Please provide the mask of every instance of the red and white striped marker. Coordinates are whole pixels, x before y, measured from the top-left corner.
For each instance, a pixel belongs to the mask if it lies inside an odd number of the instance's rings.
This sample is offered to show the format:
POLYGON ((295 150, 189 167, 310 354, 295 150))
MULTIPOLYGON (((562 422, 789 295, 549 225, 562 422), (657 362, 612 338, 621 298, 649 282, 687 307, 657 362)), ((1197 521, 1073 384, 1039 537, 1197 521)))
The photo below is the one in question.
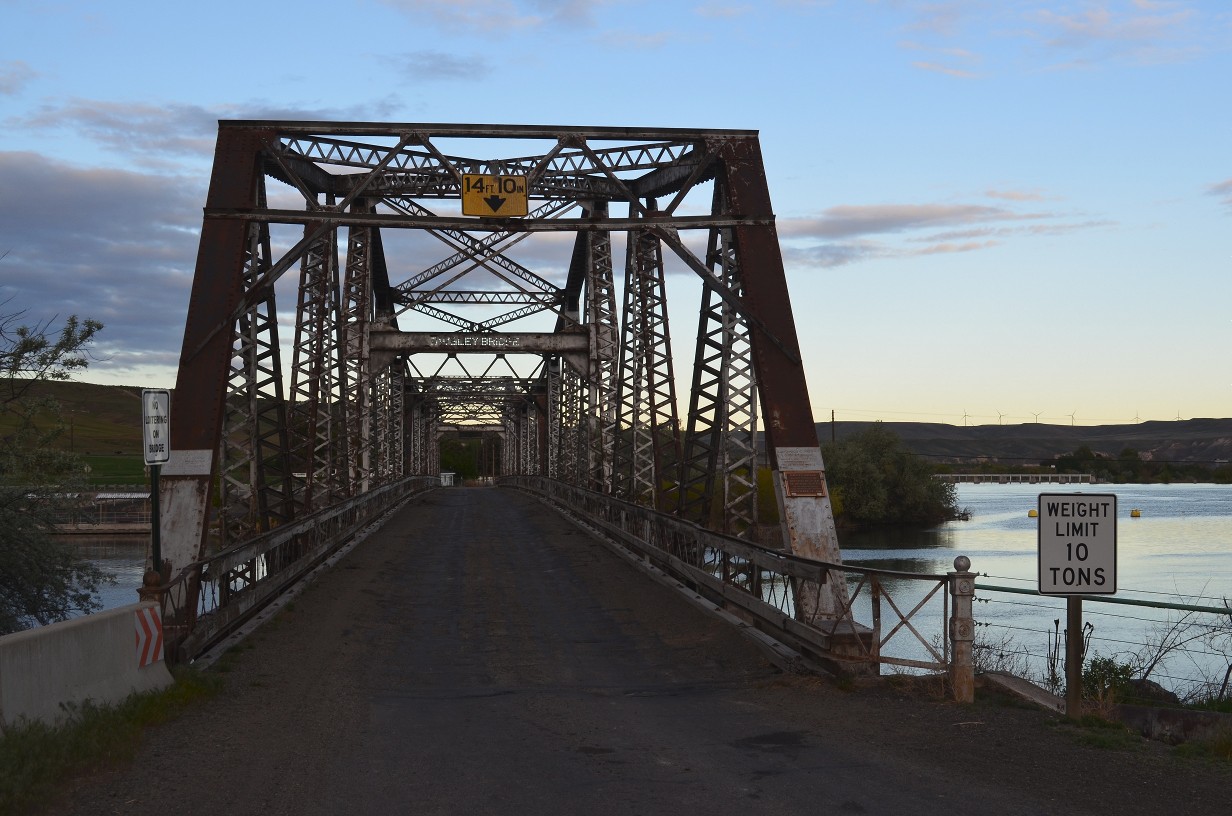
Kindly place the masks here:
POLYGON ((156 607, 143 607, 135 612, 136 650, 139 667, 145 667, 163 659, 163 632, 161 618, 156 607))

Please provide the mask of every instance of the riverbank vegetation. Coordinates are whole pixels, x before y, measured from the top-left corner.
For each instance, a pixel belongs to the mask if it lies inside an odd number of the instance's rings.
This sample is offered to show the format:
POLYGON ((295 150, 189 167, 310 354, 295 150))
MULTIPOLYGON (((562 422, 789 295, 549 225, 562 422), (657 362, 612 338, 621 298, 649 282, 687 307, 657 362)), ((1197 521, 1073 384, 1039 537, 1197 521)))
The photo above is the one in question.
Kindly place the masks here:
POLYGON ((935 479, 935 467, 907 451, 898 435, 877 423, 866 430, 822 447, 835 522, 841 528, 881 525, 932 525, 960 517, 954 484, 935 479))
POLYGON ((1159 461, 1141 458, 1139 452, 1132 448, 1126 448, 1116 457, 1101 454, 1084 445, 1049 462, 1040 463, 1058 473, 1091 473, 1100 481, 1115 483, 1140 483, 1209 482, 1225 484, 1232 483, 1232 464, 1218 464, 1159 461))
POLYGON ((56 517, 85 486, 85 467, 78 456, 58 443, 66 428, 58 403, 33 387, 48 380, 65 380, 88 365, 87 350, 102 324, 71 316, 56 330, 49 323, 24 324, 24 312, 0 315, 0 417, 5 423, 0 439, 0 635, 38 624, 46 624, 98 608, 96 591, 105 578, 97 568, 78 558, 71 546, 51 538, 56 517))
POLYGON ((1116 456, 1094 450, 1088 445, 1080 445, 1075 449, 1035 464, 1013 464, 998 460, 944 464, 936 466, 940 473, 996 474, 1091 474, 1097 482, 1121 484, 1192 483, 1232 484, 1232 463, 1219 461, 1213 462, 1174 461, 1144 458, 1137 449, 1126 447, 1116 456))

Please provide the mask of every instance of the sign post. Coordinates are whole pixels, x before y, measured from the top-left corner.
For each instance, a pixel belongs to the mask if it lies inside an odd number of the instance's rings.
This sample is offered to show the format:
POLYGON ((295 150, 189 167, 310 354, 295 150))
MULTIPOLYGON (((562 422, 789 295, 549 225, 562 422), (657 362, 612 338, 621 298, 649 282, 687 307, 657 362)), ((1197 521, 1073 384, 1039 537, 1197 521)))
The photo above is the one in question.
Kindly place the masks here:
POLYGON ((161 465, 169 460, 170 454, 169 415, 170 391, 166 390, 144 389, 142 393, 142 415, 144 459, 151 471, 151 552, 154 571, 161 573, 162 567, 160 524, 159 480, 161 465))
POLYGON ((1066 675, 1066 715, 1077 718, 1081 711, 1082 687, 1082 629, 1081 596, 1085 594, 1116 594, 1116 494, 1039 494, 1038 502, 1038 592, 1043 595, 1067 597, 1066 675))

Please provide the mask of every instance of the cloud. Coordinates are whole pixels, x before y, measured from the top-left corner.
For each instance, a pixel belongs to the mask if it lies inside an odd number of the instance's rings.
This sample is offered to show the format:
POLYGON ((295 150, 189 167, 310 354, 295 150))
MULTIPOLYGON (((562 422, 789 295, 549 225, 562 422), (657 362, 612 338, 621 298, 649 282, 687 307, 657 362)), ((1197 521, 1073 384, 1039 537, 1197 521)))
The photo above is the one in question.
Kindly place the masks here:
POLYGON ((889 249, 877 243, 866 241, 846 241, 848 242, 824 244, 810 247, 783 246, 782 250, 785 263, 788 267, 797 265, 833 268, 889 255, 889 249))
POLYGON ((414 17, 427 19, 443 28, 453 30, 478 29, 488 31, 498 30, 507 31, 533 28, 554 24, 577 26, 590 26, 593 22, 594 9, 603 4, 605 0, 381 0, 384 4, 414 17))
POLYGON ((657 32, 637 32, 625 30, 614 30, 605 32, 598 38, 606 45, 618 49, 653 50, 661 48, 669 42, 673 37, 671 33, 663 31, 657 32))
POLYGON ((13 96, 21 92, 29 82, 38 75, 25 61, 15 60, 0 63, 0 96, 13 96))
POLYGON ((6 127, 34 131, 63 129, 78 133, 121 154, 138 155, 147 161, 152 157, 173 158, 211 158, 214 149, 219 119, 247 119, 335 121, 379 120, 395 103, 339 108, 318 108, 278 106, 258 101, 228 106, 207 107, 182 104, 159 104, 116 102, 88 99, 73 99, 60 104, 45 104, 26 116, 8 118, 4 123, 6 127))
POLYGON ((864 206, 837 206, 824 211, 819 217, 787 219, 779 224, 780 233, 789 237, 839 238, 880 233, 895 233, 925 228, 996 221, 1031 219, 1045 217, 1037 214, 1019 215, 1003 208, 985 205, 901 204, 864 206))
POLYGON ((961 78, 975 78, 979 76, 976 73, 969 71, 945 66, 935 63, 920 61, 913 62, 913 67, 922 70, 930 71, 961 78))
POLYGON ((1030 191, 1004 190, 989 189, 985 191, 984 195, 989 198, 1009 200, 1010 201, 1038 201, 1043 200, 1043 196, 1037 192, 1030 191))
POLYGON ((88 169, 62 164, 32 152, 0 152, 0 254, 9 253, 0 263, 0 296, 14 311, 24 309, 32 322, 75 314, 102 321, 106 327, 99 337, 98 352, 111 359, 103 365, 112 373, 154 363, 174 366, 180 345, 197 248, 205 190, 203 181, 117 170, 88 169))
MULTIPOLYGON (((913 40, 906 40, 899 43, 899 47, 905 50, 924 52, 928 58, 917 60, 912 63, 915 68, 961 78, 976 78, 980 76, 974 69, 984 63, 982 55, 967 48, 947 45, 933 45, 913 40)), ((948 37, 941 37, 938 39, 948 39, 948 37)))
POLYGON ((1208 194, 1222 198, 1222 203, 1232 209, 1232 178, 1225 181, 1211 185, 1208 189, 1208 194))
MULTIPOLYGON (((1109 225, 1106 221, 1069 221, 1062 215, 1045 212, 1018 212, 1005 207, 982 204, 884 204, 859 206, 847 205, 829 208, 816 217, 781 219, 777 228, 784 242, 784 256, 806 265, 831 267, 877 259, 972 252, 1001 246, 1009 239, 1059 235, 1109 225)), ((1013 200, 1011 194, 1001 193, 1002 198, 1013 200)), ((1031 195, 1023 195, 1021 200, 1035 200, 1031 195)))
POLYGON ((1144 2, 1140 0, 1129 9, 1121 8, 1114 10, 1105 2, 1089 5, 1080 12, 1067 14, 1045 9, 1036 12, 1028 18, 1036 27, 1031 34, 1053 51, 1072 55, 1072 59, 1060 67, 1090 64, 1094 61, 1124 59, 1143 64, 1172 62, 1190 58, 1200 51, 1197 29, 1198 13, 1186 2, 1144 2))
POLYGON ((205 108, 188 105, 158 105, 87 100, 72 100, 65 103, 44 105, 25 117, 7 120, 9 126, 33 130, 50 129, 69 129, 86 135, 95 141, 123 152, 162 155, 208 155, 212 151, 217 117, 205 108))
POLYGON ((959 2, 950 2, 944 3, 928 2, 914 4, 915 19, 906 27, 910 30, 924 31, 946 37, 956 36, 970 17, 969 3, 959 2))
POLYGON ((382 62, 415 81, 436 80, 480 80, 492 74, 492 66, 480 56, 461 56, 435 51, 416 51, 397 56, 380 58, 382 62))
POLYGON ((996 241, 986 241, 982 242, 970 242, 958 244, 945 242, 933 244, 926 248, 921 250, 917 254, 921 255, 944 254, 948 254, 968 252, 993 247, 998 245, 1002 242, 996 241))
POLYGON ((748 4, 738 5, 733 5, 717 3, 705 3, 694 8, 694 12, 700 17, 716 19, 732 18, 746 15, 754 11, 754 6, 748 4))
POLYGON ((1213 38, 1211 26, 1194 0, 1092 0, 1084 3, 984 2, 977 0, 898 0, 883 5, 886 12, 899 14, 899 29, 906 37, 899 47, 926 52, 927 56, 913 63, 913 67, 965 79, 976 75, 975 66, 983 64, 983 55, 963 45, 971 41, 988 44, 981 50, 989 56, 992 67, 1018 55, 1037 67, 1042 60, 1050 70, 1093 66, 1103 62, 1128 61, 1143 65, 1183 61, 1199 55, 1213 38), (1016 43, 1026 46, 1020 49, 1004 47, 1016 43))

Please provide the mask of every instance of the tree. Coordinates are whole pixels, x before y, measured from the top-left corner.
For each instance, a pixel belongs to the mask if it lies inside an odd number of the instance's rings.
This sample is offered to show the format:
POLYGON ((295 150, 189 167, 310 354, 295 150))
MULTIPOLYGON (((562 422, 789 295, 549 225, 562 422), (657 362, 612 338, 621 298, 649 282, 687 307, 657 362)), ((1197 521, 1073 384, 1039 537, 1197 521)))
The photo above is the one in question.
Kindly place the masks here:
POLYGON ((0 315, 0 427, 4 428, 0 441, 0 634, 68 618, 75 612, 88 612, 100 607, 95 593, 106 577, 95 567, 77 558, 71 546, 52 539, 56 517, 84 486, 84 466, 79 456, 59 449, 57 439, 65 429, 57 402, 38 393, 37 382, 67 379, 89 364, 88 347, 102 327, 101 323, 70 316, 58 330, 53 330, 51 320, 29 326, 22 323, 24 311, 0 315))
POLYGON ((834 504, 840 522, 849 525, 885 524, 933 524, 958 517, 956 494, 953 484, 937 479, 930 464, 909 452, 895 433, 876 422, 872 427, 823 448, 827 479, 835 499, 834 504))
POLYGON ((466 480, 478 478, 480 473, 479 460, 481 447, 479 439, 462 439, 453 435, 442 436, 440 443, 440 466, 442 471, 454 472, 459 483, 466 480))

